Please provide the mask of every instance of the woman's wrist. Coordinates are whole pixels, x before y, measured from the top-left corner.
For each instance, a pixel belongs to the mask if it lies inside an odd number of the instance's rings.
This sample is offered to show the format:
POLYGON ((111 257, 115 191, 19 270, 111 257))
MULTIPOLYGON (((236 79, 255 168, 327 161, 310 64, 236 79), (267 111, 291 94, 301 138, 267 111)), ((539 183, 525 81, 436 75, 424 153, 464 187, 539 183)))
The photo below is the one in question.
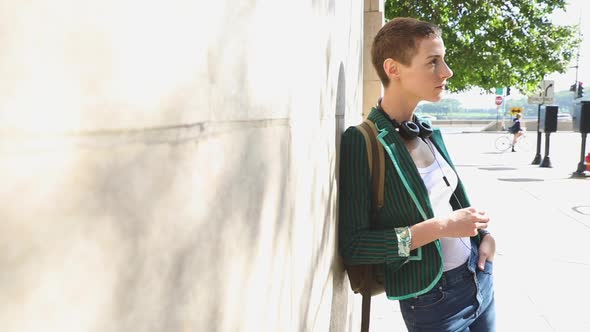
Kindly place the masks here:
POLYGON ((448 237, 446 233, 448 226, 449 222, 448 218, 435 218, 434 221, 437 232, 437 239, 444 237, 448 237))
POLYGON ((490 235, 490 232, 487 230, 483 229, 479 229, 478 232, 480 239, 482 240, 488 235, 490 235))

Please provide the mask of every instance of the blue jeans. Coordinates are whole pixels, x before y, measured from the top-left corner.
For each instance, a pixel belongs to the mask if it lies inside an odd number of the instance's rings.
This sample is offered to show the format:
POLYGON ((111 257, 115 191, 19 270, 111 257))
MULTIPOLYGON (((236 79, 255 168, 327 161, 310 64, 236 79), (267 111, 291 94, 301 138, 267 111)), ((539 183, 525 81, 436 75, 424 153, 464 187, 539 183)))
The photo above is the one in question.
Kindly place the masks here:
POLYGON ((466 263, 454 269, 444 272, 440 280, 428 293, 412 298, 399 301, 402 315, 409 332, 431 331, 436 332, 495 332, 495 309, 493 283, 493 264, 486 261, 484 271, 480 271, 477 267, 478 254, 477 247, 474 243, 471 255, 466 263))

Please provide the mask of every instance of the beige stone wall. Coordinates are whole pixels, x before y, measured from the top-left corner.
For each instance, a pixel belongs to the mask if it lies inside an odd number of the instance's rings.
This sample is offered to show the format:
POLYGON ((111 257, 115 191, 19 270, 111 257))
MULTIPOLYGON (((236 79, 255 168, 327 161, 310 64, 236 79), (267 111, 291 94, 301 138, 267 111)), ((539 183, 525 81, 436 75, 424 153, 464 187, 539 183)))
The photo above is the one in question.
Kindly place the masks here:
POLYGON ((382 95, 383 87, 378 75, 372 64, 370 51, 373 39, 384 23, 384 2, 381 0, 364 0, 365 7, 364 18, 364 33, 363 64, 364 68, 363 77, 363 116, 366 117, 370 111, 371 108, 376 105, 378 98, 382 95))
POLYGON ((144 1, 124 0, 78 1, 56 0, 51 2, 0 0, 0 132, 0 281, 0 320, 3 332, 54 331, 232 331, 349 331, 358 327, 359 299, 351 294, 336 252, 337 146, 342 129, 359 121, 363 97, 363 2, 350 0, 278 1, 144 1))

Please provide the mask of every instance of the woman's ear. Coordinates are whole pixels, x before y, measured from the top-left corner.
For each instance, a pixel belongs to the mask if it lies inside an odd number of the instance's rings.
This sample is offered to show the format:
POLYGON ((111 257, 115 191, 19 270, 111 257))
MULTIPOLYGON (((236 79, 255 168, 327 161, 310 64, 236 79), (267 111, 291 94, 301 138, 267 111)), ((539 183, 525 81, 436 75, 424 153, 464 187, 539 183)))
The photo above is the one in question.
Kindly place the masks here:
POLYGON ((383 68, 390 80, 398 79, 400 74, 400 64, 394 60, 390 58, 389 58, 385 60, 383 64, 383 68))

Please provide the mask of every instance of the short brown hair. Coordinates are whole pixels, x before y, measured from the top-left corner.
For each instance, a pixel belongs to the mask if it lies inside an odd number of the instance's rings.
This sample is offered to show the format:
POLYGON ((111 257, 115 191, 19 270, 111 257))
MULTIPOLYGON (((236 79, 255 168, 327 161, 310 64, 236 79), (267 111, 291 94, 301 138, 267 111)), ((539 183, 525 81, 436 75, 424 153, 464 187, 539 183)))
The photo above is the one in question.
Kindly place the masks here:
POLYGON ((434 24, 407 17, 396 17, 384 25, 378 32, 374 39, 371 50, 371 56, 373 65, 379 76, 384 87, 389 86, 389 79, 383 68, 383 64, 386 59, 390 58, 405 65, 410 65, 412 59, 417 52, 417 41, 426 38, 441 37, 441 29, 434 24))

